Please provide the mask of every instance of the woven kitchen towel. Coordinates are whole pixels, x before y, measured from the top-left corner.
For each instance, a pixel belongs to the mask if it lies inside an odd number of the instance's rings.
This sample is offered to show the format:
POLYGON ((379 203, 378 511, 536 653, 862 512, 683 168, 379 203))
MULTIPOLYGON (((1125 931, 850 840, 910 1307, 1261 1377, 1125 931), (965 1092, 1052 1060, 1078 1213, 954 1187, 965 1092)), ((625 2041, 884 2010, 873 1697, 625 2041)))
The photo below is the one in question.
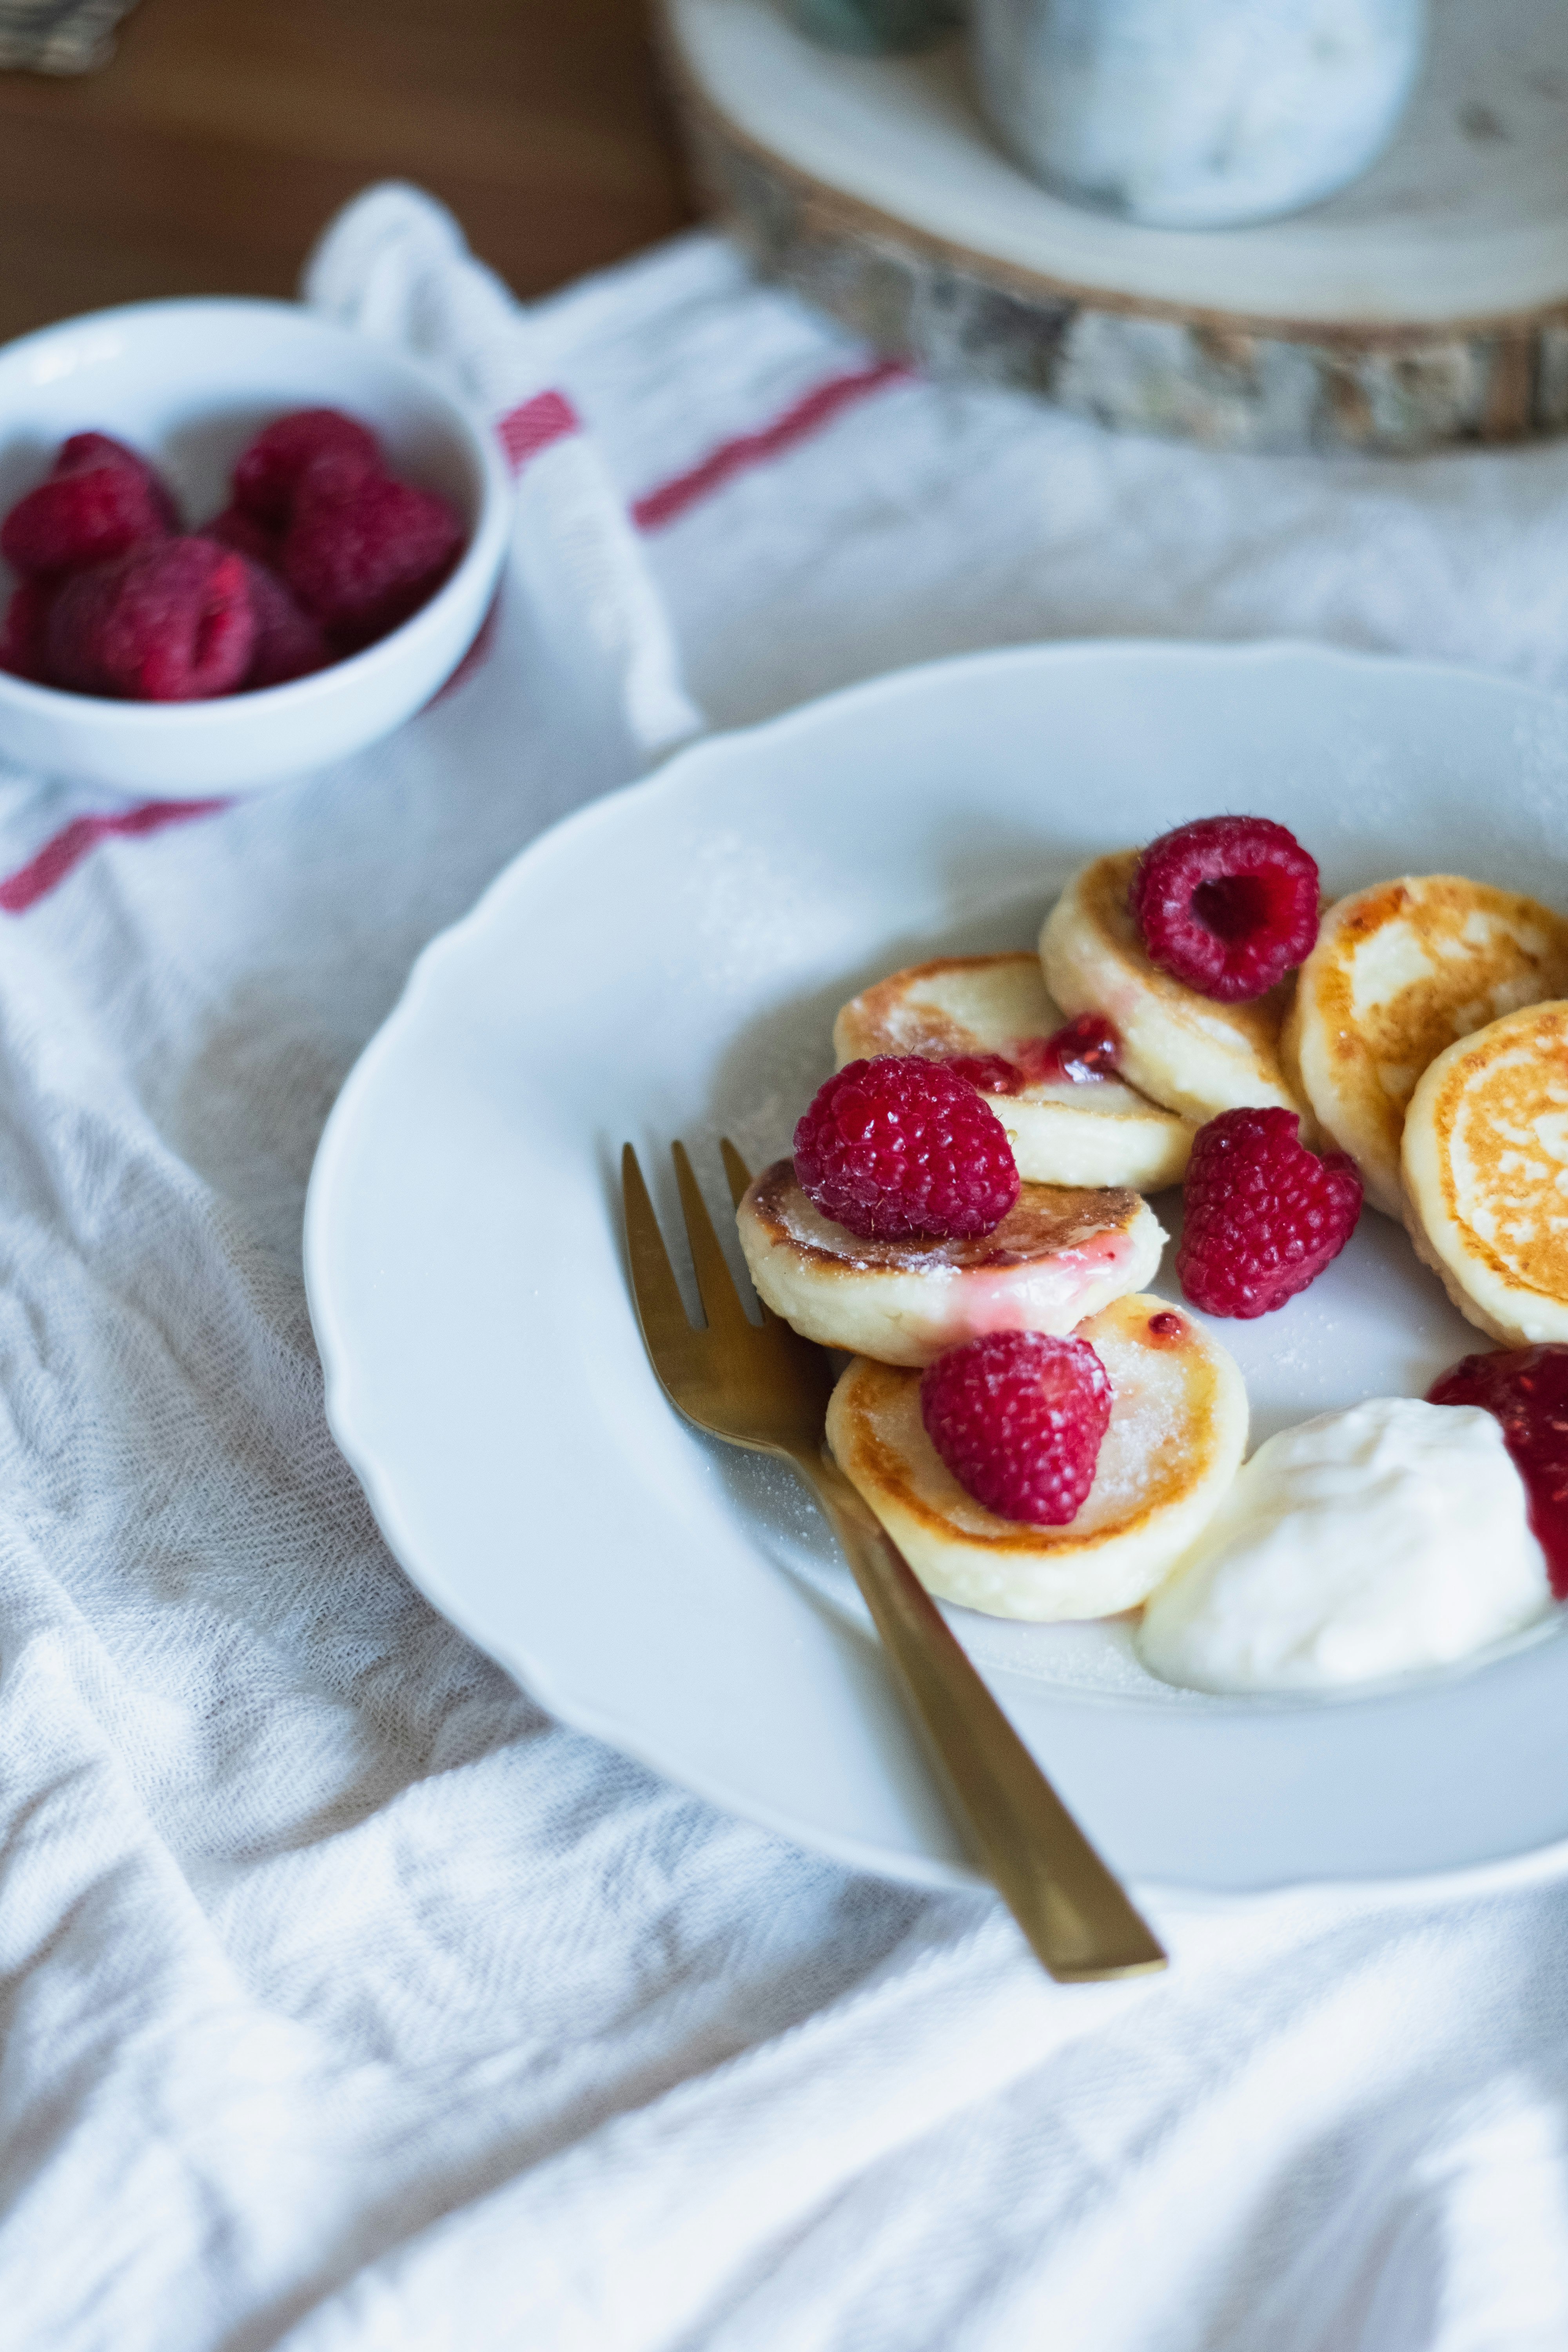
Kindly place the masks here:
POLYGON ((113 31, 135 0, 0 0, 0 69, 21 68, 53 74, 72 74, 90 71, 105 64, 113 50, 113 31))
POLYGON ((342 323, 414 351, 451 376, 458 389, 495 419, 520 478, 512 575, 548 640, 552 668, 559 681, 569 675, 584 698, 606 693, 618 704, 634 744, 643 755, 664 751, 700 730, 704 720, 685 690, 664 604, 651 581, 641 545, 595 441, 584 432, 570 400, 552 380, 552 339, 522 313, 495 276, 472 258, 453 217, 415 189, 389 183, 351 205, 313 253, 304 276, 306 299, 342 323))
MULTIPOLYGON (((327 1434, 299 1265, 302 1192, 322 1117, 419 950, 540 828, 647 758, 629 719, 626 607, 579 664, 564 639, 616 566, 558 567, 542 526, 465 682, 376 751, 226 810, 120 809, 18 774, 0 789, 0 2339, 32 2352, 1561 2352, 1568 2336, 1568 1893, 1529 1881, 1465 1901, 1367 1890, 1163 1916, 1173 1972, 1127 1987, 1052 1989, 989 1900, 925 1897, 842 1871, 717 1811, 548 1719, 408 1589, 327 1434)), ((524 322, 532 373, 500 389, 521 475, 578 441, 636 532, 699 700, 727 723, 923 654, 1063 634, 1300 635, 1450 656, 1568 685, 1568 447, 1394 462, 1243 458, 1111 437, 1004 394, 936 390, 862 352, 696 235, 543 304, 524 322)), ((365 331, 418 332, 390 262, 365 331)), ((311 284, 340 310, 355 291, 331 239, 311 284)))

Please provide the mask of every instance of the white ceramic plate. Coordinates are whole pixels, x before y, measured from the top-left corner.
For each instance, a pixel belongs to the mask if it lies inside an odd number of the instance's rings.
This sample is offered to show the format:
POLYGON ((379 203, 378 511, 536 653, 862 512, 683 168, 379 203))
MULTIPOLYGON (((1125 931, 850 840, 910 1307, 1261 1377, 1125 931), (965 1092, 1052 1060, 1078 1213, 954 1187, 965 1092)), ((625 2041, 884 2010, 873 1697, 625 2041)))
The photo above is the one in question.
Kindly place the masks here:
MULTIPOLYGON (((782 1473, 695 1437, 667 1406, 644 1357, 626 1283, 615 1169, 623 1139, 637 1141, 677 1231, 663 1140, 684 1134, 718 1199, 717 1135, 730 1132, 755 1164, 786 1148, 795 1118, 829 1066, 832 1012, 869 978, 930 953, 1028 944, 1057 887, 1086 857, 1218 809, 1259 811, 1299 831, 1334 892, 1405 871, 1458 870, 1568 905, 1568 705, 1479 676, 1306 649, 1072 646, 998 653, 902 673, 687 752, 652 781, 592 805, 536 844, 419 963, 400 1006, 354 1071, 325 1133, 307 1212, 307 1269, 333 1427, 398 1558, 428 1597, 555 1711, 724 1804, 848 1861, 928 1885, 968 1876, 887 1685, 866 1622, 811 1508, 782 1473)), ((1558 1628, 1468 1669, 1335 1700, 1261 1702, 1174 1693, 1141 1674, 1121 1622, 1057 1630, 952 1615, 1030 1745, 1110 1860, 1143 1885, 1220 1891, 1458 1869, 1528 1854, 1568 1838, 1568 1643, 1558 1628)), ((1259 1323, 1218 1326, 1248 1377, 1256 1435, 1370 1393, 1421 1393, 1439 1368, 1484 1341, 1454 1314, 1393 1224, 1369 1213, 1347 1253, 1308 1295, 1259 1323)))

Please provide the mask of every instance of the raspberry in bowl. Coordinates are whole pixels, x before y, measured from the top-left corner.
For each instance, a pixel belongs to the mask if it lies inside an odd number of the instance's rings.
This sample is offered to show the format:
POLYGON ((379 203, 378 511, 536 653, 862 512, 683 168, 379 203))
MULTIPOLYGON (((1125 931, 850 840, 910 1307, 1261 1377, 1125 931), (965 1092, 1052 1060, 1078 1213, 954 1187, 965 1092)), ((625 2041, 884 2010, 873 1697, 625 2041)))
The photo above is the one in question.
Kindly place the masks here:
POLYGON ((0 351, 0 516, 20 512, 22 573, 0 558, 0 606, 5 607, 0 675, 0 756, 20 767, 132 794, 196 798, 253 790, 363 749, 420 709, 450 677, 478 634, 493 598, 509 537, 511 500, 506 464, 490 429, 424 365, 292 303, 210 299, 134 305, 43 330, 0 351), (331 450, 308 437, 300 463, 330 469, 315 504, 348 509, 357 534, 349 562, 326 576, 343 539, 300 551, 300 573, 322 610, 303 612, 297 586, 279 593, 291 455, 265 449, 282 418, 329 410, 350 422, 331 450), (386 543, 388 495, 357 496, 352 452, 358 434, 383 456, 383 473, 409 493, 394 528, 442 510, 453 521, 419 597, 378 566, 386 543), (125 682, 123 610, 105 611, 106 574, 120 565, 136 576, 114 590, 142 632, 148 613, 167 614, 174 627, 146 645, 132 628, 132 652, 177 699, 136 699, 125 682), (147 563, 161 483, 180 509, 175 547, 212 551, 147 563), (253 636, 245 690, 204 686, 235 666, 234 603, 248 605, 253 636), (47 572, 52 548, 86 530, 100 566, 57 582, 47 572), (50 650, 54 609, 67 595, 95 609, 60 625, 72 652, 63 664, 50 650), (153 486, 138 498, 115 449, 147 460, 153 486), (257 482, 235 488, 236 461, 261 445, 257 482), (79 680, 76 687, 40 682, 59 667, 79 680))

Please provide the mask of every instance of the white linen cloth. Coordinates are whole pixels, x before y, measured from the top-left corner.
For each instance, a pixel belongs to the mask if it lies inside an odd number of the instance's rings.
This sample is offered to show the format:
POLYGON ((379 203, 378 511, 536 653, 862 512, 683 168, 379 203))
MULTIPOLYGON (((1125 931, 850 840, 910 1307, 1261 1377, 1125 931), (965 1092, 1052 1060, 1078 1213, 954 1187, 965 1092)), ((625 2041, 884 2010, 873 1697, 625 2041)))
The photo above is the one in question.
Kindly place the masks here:
MULTIPOLYGON (((1568 1890, 1523 1876, 1481 1895, 1368 1890, 1162 1916, 1174 1968, 1129 1987, 1053 1989, 992 1900, 929 1897, 853 1875, 719 1812, 548 1718, 413 1594, 327 1435, 299 1264, 302 1192, 323 1115, 422 945, 552 818, 631 773, 681 698, 634 564, 553 562, 535 536, 485 665, 377 751, 186 824, 10 774, 0 797, 0 2342, 36 2352, 380 2352, 383 2347, 580 2352, 1561 2352, 1568 2334, 1568 1890), (586 665, 558 658, 560 627, 587 578, 614 608, 586 665)), ((1568 685, 1568 445, 1407 462, 1236 457, 1108 436, 1014 398, 902 380, 698 234, 539 306, 496 399, 556 397, 641 531, 695 694, 721 724, 748 719, 889 664, 1005 640, 1096 633, 1237 637, 1281 632, 1450 656, 1568 685)), ((338 245, 317 264, 321 299, 353 307, 338 245)), ((378 331, 411 331, 404 278, 378 331)))

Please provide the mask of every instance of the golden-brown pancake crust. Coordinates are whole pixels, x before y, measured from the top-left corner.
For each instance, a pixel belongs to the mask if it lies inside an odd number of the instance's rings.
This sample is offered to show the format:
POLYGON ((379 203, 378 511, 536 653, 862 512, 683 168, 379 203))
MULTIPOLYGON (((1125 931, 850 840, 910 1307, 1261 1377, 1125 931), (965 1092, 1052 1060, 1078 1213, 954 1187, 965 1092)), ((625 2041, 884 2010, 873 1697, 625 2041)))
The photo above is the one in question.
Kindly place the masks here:
POLYGON ((1442 1072, 1430 1113, 1443 1212, 1462 1235, 1466 1248, 1500 1281, 1523 1287, 1552 1302, 1568 1303, 1568 1003, 1536 1006, 1481 1032, 1442 1072))
POLYGON ((834 1040, 847 1058, 920 1052, 963 1054, 974 1051, 971 1032, 946 1013, 939 1003, 919 993, 921 982, 962 972, 986 972, 1005 965, 1016 966, 1022 979, 1038 997, 1039 1019, 1030 1035, 1046 1035, 1061 1024, 1059 1012, 1046 994, 1037 956, 1028 950, 999 955, 939 958, 908 967, 865 990, 840 1010, 834 1040))
POLYGON ((908 1271, 933 1265, 970 1271, 1006 1268, 1079 1247, 1101 1234, 1121 1232, 1132 1223, 1142 1206, 1139 1195, 1122 1189, 1082 1190, 1024 1183, 1015 1206, 991 1233, 975 1236, 880 1240, 853 1235, 833 1225, 834 1242, 813 1238, 812 1228, 819 1221, 795 1175, 792 1159, 773 1162, 754 1182, 750 1202, 764 1234, 826 1266, 851 1260, 858 1270, 908 1271))
POLYGON ((1285 1044, 1319 1120, 1335 1143, 1356 1157, 1373 1203, 1396 1215, 1400 1206, 1399 1150, 1405 1112, 1421 1075, 1441 1051, 1510 1012, 1568 993, 1568 923, 1531 898, 1450 875, 1398 878, 1358 892, 1329 911, 1318 946, 1303 969, 1285 1044))

